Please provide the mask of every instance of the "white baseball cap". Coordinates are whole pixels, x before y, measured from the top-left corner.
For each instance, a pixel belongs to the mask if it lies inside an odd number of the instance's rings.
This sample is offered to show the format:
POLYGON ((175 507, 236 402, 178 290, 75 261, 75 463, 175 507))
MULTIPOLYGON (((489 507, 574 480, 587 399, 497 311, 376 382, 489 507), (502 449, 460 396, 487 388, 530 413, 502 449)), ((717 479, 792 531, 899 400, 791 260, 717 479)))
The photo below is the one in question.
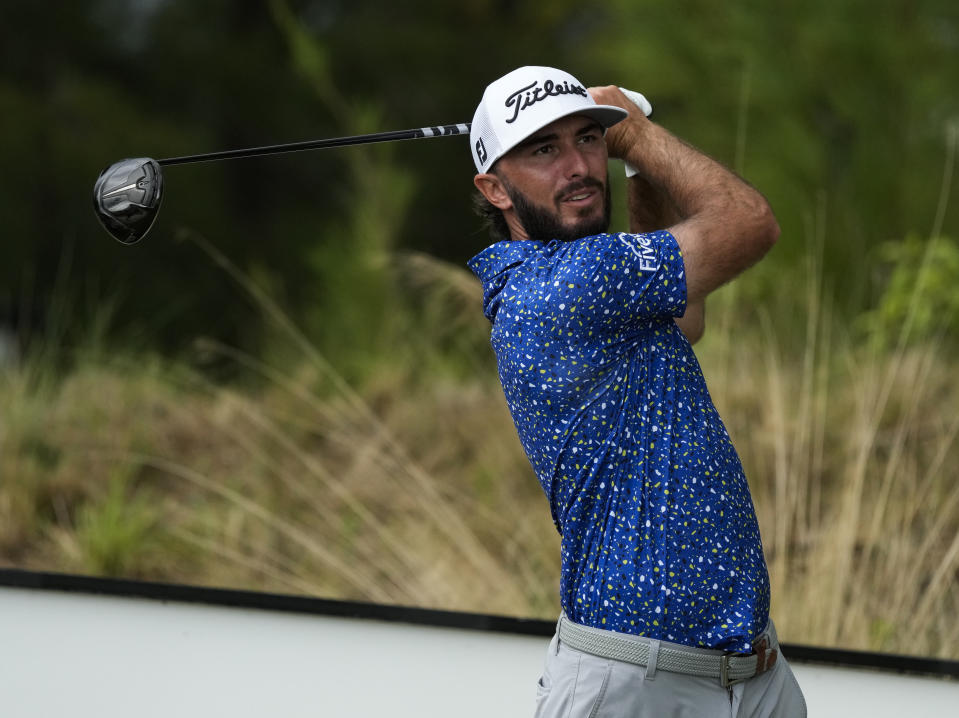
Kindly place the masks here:
POLYGON ((575 114, 584 115, 596 120, 605 129, 625 118, 629 112, 619 107, 597 104, 590 95, 585 86, 569 73, 551 67, 527 66, 516 69, 488 85, 474 115, 471 127, 470 138, 474 162, 479 173, 485 173, 503 155, 534 133, 558 119, 575 114))

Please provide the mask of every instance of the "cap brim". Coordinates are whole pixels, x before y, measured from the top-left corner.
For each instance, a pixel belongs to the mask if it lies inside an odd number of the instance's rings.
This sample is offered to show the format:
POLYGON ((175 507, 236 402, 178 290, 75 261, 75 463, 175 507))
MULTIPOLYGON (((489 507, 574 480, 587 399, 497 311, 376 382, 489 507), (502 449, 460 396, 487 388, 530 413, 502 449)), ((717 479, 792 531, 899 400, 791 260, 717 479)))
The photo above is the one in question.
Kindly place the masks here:
POLYGON ((588 117, 597 121, 605 130, 621 121, 629 115, 628 111, 620 107, 607 105, 592 105, 586 108, 578 109, 552 118, 547 122, 533 129, 523 138, 518 140, 510 146, 501 150, 500 154, 489 164, 490 168, 500 159, 522 143, 527 138, 553 122, 570 116, 581 115, 588 117))
POLYGON ((629 115, 628 111, 620 107, 605 105, 597 105, 588 109, 590 110, 573 114, 584 114, 597 120, 604 128, 608 128, 624 119, 629 115))

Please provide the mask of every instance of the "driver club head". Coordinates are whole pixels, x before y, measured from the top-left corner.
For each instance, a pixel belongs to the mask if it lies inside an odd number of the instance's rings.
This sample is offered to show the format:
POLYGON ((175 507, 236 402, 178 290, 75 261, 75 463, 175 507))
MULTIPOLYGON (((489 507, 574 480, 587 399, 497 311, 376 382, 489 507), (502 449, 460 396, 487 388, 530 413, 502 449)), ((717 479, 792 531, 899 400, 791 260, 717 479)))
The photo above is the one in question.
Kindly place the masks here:
POLYGON ((163 183, 161 168, 158 162, 149 158, 131 158, 115 163, 101 172, 94 186, 94 210, 99 221, 110 234, 121 243, 129 245, 138 242, 149 230, 154 222, 161 203, 163 183))

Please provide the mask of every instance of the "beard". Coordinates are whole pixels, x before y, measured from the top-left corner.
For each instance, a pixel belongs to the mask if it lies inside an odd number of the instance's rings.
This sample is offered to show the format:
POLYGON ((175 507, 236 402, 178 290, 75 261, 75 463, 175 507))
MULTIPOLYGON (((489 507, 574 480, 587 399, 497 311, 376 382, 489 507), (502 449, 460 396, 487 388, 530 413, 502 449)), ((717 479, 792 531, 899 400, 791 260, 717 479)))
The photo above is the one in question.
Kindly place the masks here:
POLYGON ((571 225, 564 224, 558 212, 536 205, 518 190, 503 179, 504 186, 516 212, 517 217, 530 239, 545 242, 556 240, 564 242, 570 242, 581 238, 606 232, 610 224, 611 210, 611 197, 610 186, 592 178, 588 177, 566 187, 555 196, 558 203, 563 196, 581 189, 594 188, 600 189, 604 191, 603 210, 600 216, 593 215, 591 210, 587 210, 587 216, 579 218, 571 225))

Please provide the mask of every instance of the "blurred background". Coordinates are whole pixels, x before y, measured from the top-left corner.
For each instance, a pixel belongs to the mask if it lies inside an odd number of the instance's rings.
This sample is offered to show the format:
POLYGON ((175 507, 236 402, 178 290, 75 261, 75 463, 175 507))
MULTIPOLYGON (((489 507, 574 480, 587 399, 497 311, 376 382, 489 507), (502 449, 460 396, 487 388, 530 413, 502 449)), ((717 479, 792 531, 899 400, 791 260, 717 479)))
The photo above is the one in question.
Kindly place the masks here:
MULTIPOLYGON (((473 164, 462 136, 165 168, 165 195, 156 225, 140 244, 123 247, 98 226, 92 210, 92 187, 101 169, 125 157, 169 157, 219 150, 468 121, 487 82, 523 63, 561 66, 589 85, 616 84, 645 93, 659 123, 737 171, 770 199, 783 230, 780 242, 765 261, 711 298, 698 356, 753 486, 773 582, 773 615, 784 641, 959 659, 959 291, 959 181, 954 171, 959 130, 959 6, 950 0, 757 2, 614 0, 599 3, 468 0, 461 2, 94 0, 81 3, 10 1, 0 9, 0 555, 4 566, 550 618, 557 614, 558 539, 544 498, 520 448, 498 386, 478 285, 464 265, 489 239, 469 207, 473 164)), ((614 191, 623 187, 621 166, 611 163, 614 191)), ((613 225, 626 225, 622 200, 613 225)))

